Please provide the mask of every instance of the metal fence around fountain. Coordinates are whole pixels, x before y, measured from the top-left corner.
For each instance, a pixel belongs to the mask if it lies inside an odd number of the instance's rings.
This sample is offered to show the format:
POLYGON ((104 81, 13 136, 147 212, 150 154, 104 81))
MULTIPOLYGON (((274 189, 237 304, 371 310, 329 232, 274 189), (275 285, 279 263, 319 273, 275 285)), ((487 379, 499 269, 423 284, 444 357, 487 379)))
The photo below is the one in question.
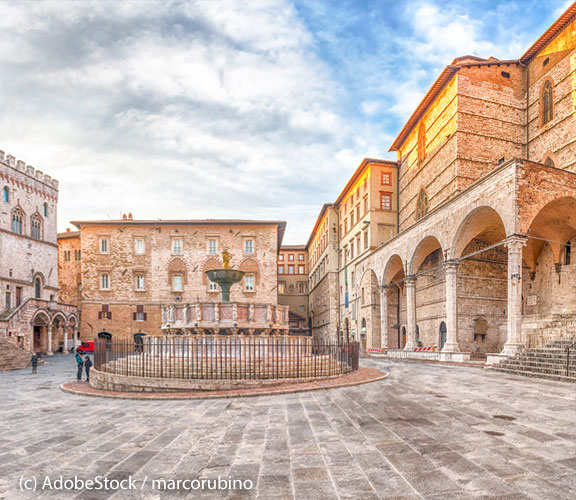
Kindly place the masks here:
POLYGON ((274 379, 307 379, 337 376, 359 369, 359 343, 353 342, 344 344, 316 342, 304 337, 269 337, 217 336, 165 337, 147 338, 145 343, 96 341, 94 355, 94 368, 103 372, 120 375, 140 377, 183 379, 255 380, 274 379))

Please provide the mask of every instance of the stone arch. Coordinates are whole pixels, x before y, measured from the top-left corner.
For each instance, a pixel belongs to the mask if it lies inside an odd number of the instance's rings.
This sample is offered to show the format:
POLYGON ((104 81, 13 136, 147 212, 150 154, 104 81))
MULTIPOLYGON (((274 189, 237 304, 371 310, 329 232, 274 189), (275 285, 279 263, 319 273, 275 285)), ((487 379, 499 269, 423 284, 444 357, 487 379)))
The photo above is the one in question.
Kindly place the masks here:
POLYGON ((31 330, 30 347, 33 352, 45 352, 49 351, 48 340, 48 329, 51 323, 50 312, 42 308, 37 310, 34 314, 30 322, 31 326, 31 330))
POLYGON ((37 309, 37 310, 34 314, 31 320, 31 325, 48 325, 52 322, 51 321, 50 313, 46 310, 42 308, 41 309, 37 309))
POLYGON ((416 274, 421 266, 428 257, 430 255, 434 252, 440 250, 440 255, 443 261, 442 247, 439 241, 435 236, 430 235, 423 238, 414 251, 408 267, 409 274, 416 274))
POLYGON ((496 243, 505 239, 508 233, 505 226, 503 219, 497 210, 487 205, 483 205, 474 209, 472 212, 468 213, 464 219, 460 224, 454 236, 451 248, 451 258, 457 258, 462 257, 464 249, 474 238, 478 239, 488 244, 496 243))
POLYGON ((393 282, 403 280, 405 276, 404 264, 401 257, 397 254, 393 254, 388 260, 384 269, 382 280, 382 286, 387 285, 393 282))
POLYGON ((39 240, 43 240, 44 228, 44 223, 43 218, 37 211, 31 215, 30 220, 30 236, 35 239, 39 240))
POLYGON ((547 150, 543 156, 542 159, 541 163, 545 165, 553 168, 558 167, 559 163, 558 159, 556 154, 549 150, 547 150))
POLYGON ((576 197, 562 197, 554 200, 542 207, 532 220, 527 232, 528 236, 528 241, 524 253, 528 264, 533 271, 536 267, 538 258, 547 240, 553 252, 555 262, 560 263, 564 253, 566 242, 576 237, 576 197))
POLYGON ((26 214, 22 208, 19 204, 11 210, 10 221, 10 227, 12 232, 19 234, 26 234, 26 214))
POLYGON ((358 301, 358 313, 366 323, 366 335, 367 347, 373 348, 377 348, 381 347, 381 329, 380 306, 380 298, 379 285, 376 273, 372 269, 367 268, 359 281, 359 286, 358 290, 360 298, 365 299, 358 301))
POLYGON ((260 284, 261 273, 259 263, 254 259, 249 257, 244 259, 243 259, 239 266, 239 270, 243 271, 247 274, 253 274, 255 277, 256 285, 260 284))
POLYGON ((188 266, 182 258, 178 257, 173 257, 170 261, 168 265, 168 284, 171 285, 172 281, 172 276, 176 274, 182 274, 182 281, 184 285, 188 283, 188 266))

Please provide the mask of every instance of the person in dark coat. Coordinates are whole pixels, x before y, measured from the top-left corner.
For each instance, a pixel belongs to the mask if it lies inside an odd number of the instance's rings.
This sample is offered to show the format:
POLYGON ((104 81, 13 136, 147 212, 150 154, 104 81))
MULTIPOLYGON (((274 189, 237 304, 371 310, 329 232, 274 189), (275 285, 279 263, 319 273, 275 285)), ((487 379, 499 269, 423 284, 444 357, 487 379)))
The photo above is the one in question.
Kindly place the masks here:
POLYGON ((77 381, 80 382, 82 381, 82 374, 84 362, 81 355, 77 353, 76 353, 75 357, 77 364, 77 381))
POLYGON ((39 358, 37 353, 35 352, 34 351, 32 358, 31 356, 32 373, 35 374, 37 373, 37 369, 39 358))
POLYGON ((89 356, 86 356, 85 358, 84 365, 86 373, 86 382, 89 382, 90 370, 93 364, 89 356))

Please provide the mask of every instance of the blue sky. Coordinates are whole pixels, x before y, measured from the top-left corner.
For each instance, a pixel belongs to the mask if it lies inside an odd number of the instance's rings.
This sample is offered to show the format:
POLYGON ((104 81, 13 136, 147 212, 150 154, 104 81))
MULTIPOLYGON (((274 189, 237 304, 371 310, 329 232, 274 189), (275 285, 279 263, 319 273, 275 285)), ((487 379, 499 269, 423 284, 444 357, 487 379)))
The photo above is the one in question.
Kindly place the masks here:
POLYGON ((393 1, 279 0, 131 1, 73 0, 0 1, 0 148, 60 180, 59 231, 71 220, 119 217, 130 210, 136 218, 252 218, 288 220, 285 243, 305 243, 322 203, 333 201, 363 157, 395 158, 388 147, 439 72, 455 57, 473 53, 481 57, 516 58, 571 4, 565 1, 393 1))

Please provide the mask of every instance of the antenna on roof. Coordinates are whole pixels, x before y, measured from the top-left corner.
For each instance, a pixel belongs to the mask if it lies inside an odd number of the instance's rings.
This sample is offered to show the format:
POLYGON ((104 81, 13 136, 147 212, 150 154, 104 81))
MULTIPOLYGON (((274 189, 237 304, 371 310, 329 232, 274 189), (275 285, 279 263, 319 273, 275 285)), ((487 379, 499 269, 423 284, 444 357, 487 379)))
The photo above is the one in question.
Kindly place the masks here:
POLYGON ((477 50, 474 50, 472 54, 477 57, 479 57, 479 54, 477 50))

